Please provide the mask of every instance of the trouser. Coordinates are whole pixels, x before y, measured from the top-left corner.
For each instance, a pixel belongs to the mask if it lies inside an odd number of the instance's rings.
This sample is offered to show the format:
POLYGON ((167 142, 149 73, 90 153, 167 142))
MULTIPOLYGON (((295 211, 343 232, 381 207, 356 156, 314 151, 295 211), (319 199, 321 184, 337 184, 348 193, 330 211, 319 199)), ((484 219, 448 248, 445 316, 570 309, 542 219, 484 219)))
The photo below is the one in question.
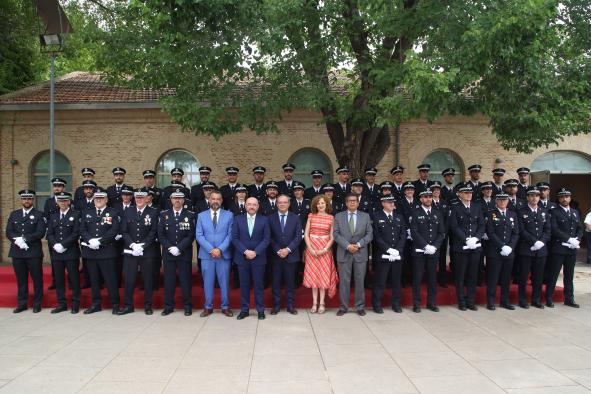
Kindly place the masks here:
POLYGON ((473 305, 475 300, 477 274, 479 259, 480 259, 481 249, 468 252, 458 252, 454 253, 454 278, 458 304, 460 306, 473 305))
POLYGON ((585 232, 586 246, 586 262, 587 264, 591 264, 591 232, 585 232))
POLYGON ((494 304, 497 285, 501 286, 500 304, 509 304, 509 287, 513 266, 514 257, 502 257, 494 255, 496 256, 487 256, 487 303, 491 305, 494 304))
POLYGON ((392 306, 400 306, 401 302, 400 290, 401 288, 401 278, 402 264, 401 260, 391 262, 387 260, 379 259, 373 264, 374 276, 372 283, 372 305, 375 309, 381 307, 381 301, 385 291, 388 276, 390 273, 390 279, 392 290, 391 302, 392 306))
POLYGON ((401 280, 402 286, 406 287, 412 283, 412 261, 411 256, 413 247, 413 243, 408 239, 405 245, 405 249, 403 254, 402 263, 401 280))
POLYGON ((526 303, 527 301, 526 291, 528 278, 531 272, 532 293, 531 300, 532 303, 539 303, 542 289, 542 284, 547 256, 529 256, 521 255, 519 259, 519 263, 521 266, 519 270, 520 275, 519 288, 519 303, 526 303))
POLYGON ((233 282, 233 287, 236 288, 240 288, 239 272, 238 265, 234 262, 232 262, 231 266, 233 282))
POLYGON ((438 252, 438 271, 439 279, 442 284, 447 284, 447 253, 449 238, 447 234, 446 235, 438 252))
POLYGON ((152 256, 135 256, 126 254, 124 257, 124 299, 125 307, 133 309, 134 305, 133 295, 139 267, 141 270, 144 289, 144 308, 151 308, 152 304, 153 286, 153 281, 154 277, 153 272, 153 264, 154 260, 152 256))
POLYGON ((122 278, 123 268, 124 252, 123 254, 124 245, 122 240, 116 242, 117 252, 117 256, 115 260, 114 270, 115 274, 117 288, 122 287, 122 278))
POLYGON ((481 240, 482 247, 482 251, 480 255, 477 276, 477 286, 482 286, 482 285, 484 281, 486 277, 487 279, 487 273, 488 257, 487 257, 485 252, 483 251, 487 250, 488 242, 490 241, 481 240), (485 258, 486 260, 486 267, 485 264, 485 258))
POLYGON ((250 285, 252 280, 254 291, 255 306, 258 313, 264 312, 264 286, 265 264, 252 264, 249 262, 238 265, 240 279, 241 307, 241 312, 248 312, 250 303, 250 285))
POLYGON ((120 303, 120 300, 115 270, 115 259, 87 259, 88 267, 91 280, 92 305, 100 307, 102 303, 101 294, 101 274, 106 285, 112 307, 118 307, 120 303))
POLYGON ((274 308, 280 308, 281 302, 281 293, 282 281, 285 285, 286 305, 287 309, 291 309, 294 308, 294 297, 295 275, 298 264, 298 262, 287 262, 285 259, 273 261, 273 274, 272 289, 274 308))
POLYGON ((356 262, 351 261, 347 262, 338 262, 338 272, 340 280, 339 292, 340 300, 340 310, 348 310, 350 297, 351 274, 353 273, 355 286, 354 293, 355 308, 358 310, 364 309, 365 305, 365 295, 364 280, 367 262, 356 262))
POLYGON ((229 309, 229 284, 230 260, 224 260, 226 259, 201 259, 201 270, 203 279, 205 300, 204 309, 213 309, 214 290, 216 278, 219 284, 221 295, 221 309, 229 309))
POLYGON ((79 306, 81 290, 80 289, 80 276, 78 268, 79 264, 79 259, 74 260, 56 260, 52 261, 52 266, 54 267, 55 277, 55 284, 58 304, 66 306, 67 302, 66 300, 65 281, 66 276, 65 272, 67 268, 70 286, 72 293, 72 306, 79 306))
POLYGON ((88 267, 87 260, 86 258, 82 258, 82 268, 81 272, 83 277, 84 277, 84 284, 86 285, 90 285, 91 282, 88 267))
POLYGON ((421 284, 425 271, 427 278, 427 305, 432 306, 436 306, 436 298, 437 290, 436 275, 437 265, 439 257, 437 254, 431 255, 417 254, 412 257, 413 267, 413 306, 421 306, 421 284))
POLYGON ((152 266, 153 274, 153 289, 155 290, 159 289, 161 281, 162 256, 161 255, 159 249, 160 251, 160 246, 157 246, 158 251, 156 252, 156 256, 154 257, 152 266))
POLYGON ((574 302, 574 286, 573 282, 574 274, 574 270, 576 259, 576 254, 552 254, 550 264, 551 266, 550 277, 546 287, 546 301, 552 301, 556 284, 561 270, 563 267, 563 282, 565 302, 574 302))
POLYGON ((42 301, 43 295, 42 261, 42 257, 37 257, 33 258, 12 258, 13 267, 17 281, 17 292, 18 306, 27 306, 28 302, 28 281, 29 273, 33 281, 34 293, 33 305, 40 306, 42 301))
POLYGON ((169 308, 171 309, 175 307, 175 301, 176 277, 178 272, 179 281, 181 286, 184 309, 192 309, 191 291, 192 287, 191 283, 192 275, 192 264, 190 260, 183 260, 175 259, 173 260, 163 260, 164 272, 165 302, 165 308, 169 308))

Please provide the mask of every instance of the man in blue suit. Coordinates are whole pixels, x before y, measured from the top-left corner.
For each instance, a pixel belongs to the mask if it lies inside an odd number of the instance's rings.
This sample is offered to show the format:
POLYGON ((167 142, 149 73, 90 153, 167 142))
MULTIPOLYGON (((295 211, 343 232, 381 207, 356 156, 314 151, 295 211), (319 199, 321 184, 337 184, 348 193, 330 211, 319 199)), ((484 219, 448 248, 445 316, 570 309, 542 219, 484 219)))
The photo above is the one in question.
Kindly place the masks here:
POLYGON ((201 271, 203 276, 205 299, 204 309, 200 316, 206 317, 213 313, 213 300, 214 286, 216 275, 221 289, 221 311, 226 316, 231 317, 233 313, 229 306, 229 275, 231 260, 231 241, 233 218, 233 214, 220 208, 223 200, 221 192, 215 190, 209 195, 208 202, 210 208, 200 213, 197 218, 196 231, 196 239, 199 245, 199 257, 201 261, 201 271))
POLYGON ((271 238, 271 248, 273 252, 272 261, 273 266, 272 270, 273 276, 272 286, 273 300, 274 304, 270 315, 276 315, 280 309, 280 302, 282 278, 284 279, 286 291, 286 304, 287 310, 291 315, 296 315, 297 311, 294 306, 294 293, 295 271, 297 264, 300 260, 300 253, 299 248, 302 238, 302 231, 301 220, 297 214, 289 211, 290 201, 288 196, 282 194, 277 199, 277 204, 278 212, 268 216, 271 238))
POLYGON ((264 276, 266 260, 266 250, 270 242, 270 232, 268 220, 264 215, 258 214, 259 202, 255 197, 251 197, 246 200, 246 207, 247 213, 236 217, 232 230, 232 242, 235 249, 234 256, 239 272, 241 295, 241 311, 237 317, 239 321, 249 315, 250 293, 250 283, 252 279, 254 287, 255 304, 258 314, 258 320, 265 320, 263 291, 264 289, 264 276))

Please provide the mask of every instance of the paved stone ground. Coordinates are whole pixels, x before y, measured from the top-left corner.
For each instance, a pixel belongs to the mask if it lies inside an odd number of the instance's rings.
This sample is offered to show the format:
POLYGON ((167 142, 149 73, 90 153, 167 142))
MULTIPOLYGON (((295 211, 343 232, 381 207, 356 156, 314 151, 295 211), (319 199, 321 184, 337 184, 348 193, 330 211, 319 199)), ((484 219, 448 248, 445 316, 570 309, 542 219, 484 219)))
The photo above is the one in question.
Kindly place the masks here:
POLYGON ((426 311, 416 315, 407 309, 400 315, 388 310, 383 316, 369 312, 363 319, 352 313, 340 318, 332 310, 323 315, 313 315, 302 309, 297 317, 282 313, 259 322, 254 316, 241 321, 227 318, 218 313, 204 319, 195 314, 188 318, 177 312, 165 318, 158 314, 147 316, 140 312, 121 317, 113 316, 106 311, 89 316, 65 313, 54 316, 46 309, 34 316, 30 311, 14 316, 9 309, 0 309, 0 392, 44 392, 66 393, 73 392, 192 392, 345 393, 415 392, 428 393, 579 393, 591 391, 591 266, 578 265, 576 279, 577 301, 583 306, 578 310, 559 305, 554 309, 507 310, 462 312, 453 307, 443 307, 438 314, 426 311))

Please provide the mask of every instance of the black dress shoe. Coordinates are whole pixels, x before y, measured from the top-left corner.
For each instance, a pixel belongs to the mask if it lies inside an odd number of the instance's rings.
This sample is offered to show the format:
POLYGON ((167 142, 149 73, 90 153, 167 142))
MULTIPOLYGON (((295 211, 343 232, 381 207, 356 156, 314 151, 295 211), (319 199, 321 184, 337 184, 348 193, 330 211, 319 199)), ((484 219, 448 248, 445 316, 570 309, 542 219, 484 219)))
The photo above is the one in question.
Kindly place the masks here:
POLYGON ((84 314, 90 314, 94 313, 99 312, 101 311, 101 307, 97 305, 94 305, 84 311, 84 314))
POLYGON ((462 311, 466 311, 467 309, 468 308, 464 305, 460 305, 459 304, 458 309, 462 311))
POLYGON ((539 302, 532 302, 531 305, 532 306, 539 309, 544 309, 544 305, 543 305, 539 302))
POLYGON ((400 305, 394 305, 393 307, 392 305, 392 310, 396 313, 402 313, 402 309, 400 305))
POLYGON ((240 320, 244 319, 244 318, 249 316, 249 312, 242 311, 238 314, 237 319, 240 320))
POLYGON ((427 305, 427 309, 428 309, 433 312, 439 312, 439 308, 435 305, 427 305))
POLYGON ((287 312, 292 315, 297 315, 298 313, 298 311, 294 308, 289 308, 288 307, 287 312))
POLYGON ((50 313, 52 314, 56 314, 62 312, 67 311, 67 306, 65 305, 59 305, 59 306, 52 310, 51 311, 50 313))
POLYGON ((554 308, 554 303, 551 301, 547 301, 546 303, 546 307, 550 308, 554 308))
POLYGON ((148 315, 153 315, 153 311, 151 307, 146 307, 145 310, 145 314, 148 315))
POLYGON ((112 314, 115 315, 119 315, 120 313, 120 311, 119 306, 113 306, 112 309, 112 314))
POLYGON ((174 309, 172 308, 165 308, 161 313, 162 316, 166 316, 172 313, 173 313, 174 309))
POLYGON ((374 312, 378 314, 383 314, 384 312, 382 307, 378 307, 374 306, 373 309, 374 312))
POLYGON ((469 304, 471 305, 467 305, 467 307, 469 310, 476 311, 478 310, 477 306, 473 304, 469 304))
POLYGON ((510 310, 515 310, 515 306, 512 305, 507 303, 501 303, 500 306, 505 309, 510 310))
POLYGON ((344 309, 339 309, 336 314, 338 316, 342 316, 348 311, 342 310, 344 309))
POLYGON ((184 311, 184 315, 187 316, 191 316, 192 314, 192 309, 190 308, 185 308, 184 311))
POLYGON ((487 304, 487 309, 491 311, 494 311, 496 308, 494 304, 487 304))
POLYGON ((13 310, 13 313, 20 313, 26 310, 27 310, 27 306, 25 305, 21 305, 19 306, 13 310))
POLYGON ((258 320, 264 320, 266 317, 264 312, 258 312, 258 320))
POLYGON ((41 310, 41 306, 39 305, 34 305, 33 308, 33 313, 39 313, 41 310))
POLYGON ((130 307, 125 307, 125 308, 119 311, 118 314, 120 315, 124 315, 129 314, 134 312, 134 309, 130 307))
POLYGON ((280 309, 278 308, 273 308, 270 313, 272 315, 276 315, 278 314, 280 309))
POLYGON ((357 314, 360 316, 365 316, 366 314, 365 309, 359 309, 358 311, 357 309, 357 314))
POLYGON ((565 300, 564 305, 567 306, 574 308, 580 308, 580 305, 576 303, 573 301, 566 301, 565 300))
POLYGON ((422 312, 421 311, 421 307, 417 305, 413 306, 413 312, 418 313, 422 312))
POLYGON ((519 304, 519 308, 520 307, 524 309, 529 309, 529 305, 525 302, 519 302, 518 306, 519 304))
POLYGON ((79 312, 79 306, 77 305, 73 305, 71 310, 71 314, 78 314, 79 312))

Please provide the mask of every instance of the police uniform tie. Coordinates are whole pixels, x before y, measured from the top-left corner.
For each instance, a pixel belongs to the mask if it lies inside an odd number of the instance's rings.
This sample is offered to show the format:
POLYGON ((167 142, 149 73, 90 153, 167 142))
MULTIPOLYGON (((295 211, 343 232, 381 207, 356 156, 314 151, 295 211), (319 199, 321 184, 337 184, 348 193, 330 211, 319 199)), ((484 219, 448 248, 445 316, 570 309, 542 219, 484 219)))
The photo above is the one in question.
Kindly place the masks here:
POLYGON ((139 210, 137 212, 137 216, 138 222, 141 218, 142 212, 143 211, 139 210))
POLYGON ((271 202, 271 208, 274 209, 275 207, 275 203, 273 202, 271 202))
POLYGON ((179 217, 179 212, 177 212, 179 211, 175 212, 175 218, 178 219, 179 217))
POLYGON ((213 219, 212 219, 214 230, 217 226, 217 211, 214 211, 213 214, 213 219))
POLYGON ((390 214, 388 214, 387 217, 390 222, 392 219, 392 215, 390 214))
POLYGON ((61 215, 61 219, 62 221, 65 217, 65 215, 63 212, 61 215))
POLYGON ((298 201, 298 209, 301 209, 301 202, 298 201))
POLYGON ((102 212, 102 211, 100 208, 97 212, 98 216, 101 216, 102 212))

